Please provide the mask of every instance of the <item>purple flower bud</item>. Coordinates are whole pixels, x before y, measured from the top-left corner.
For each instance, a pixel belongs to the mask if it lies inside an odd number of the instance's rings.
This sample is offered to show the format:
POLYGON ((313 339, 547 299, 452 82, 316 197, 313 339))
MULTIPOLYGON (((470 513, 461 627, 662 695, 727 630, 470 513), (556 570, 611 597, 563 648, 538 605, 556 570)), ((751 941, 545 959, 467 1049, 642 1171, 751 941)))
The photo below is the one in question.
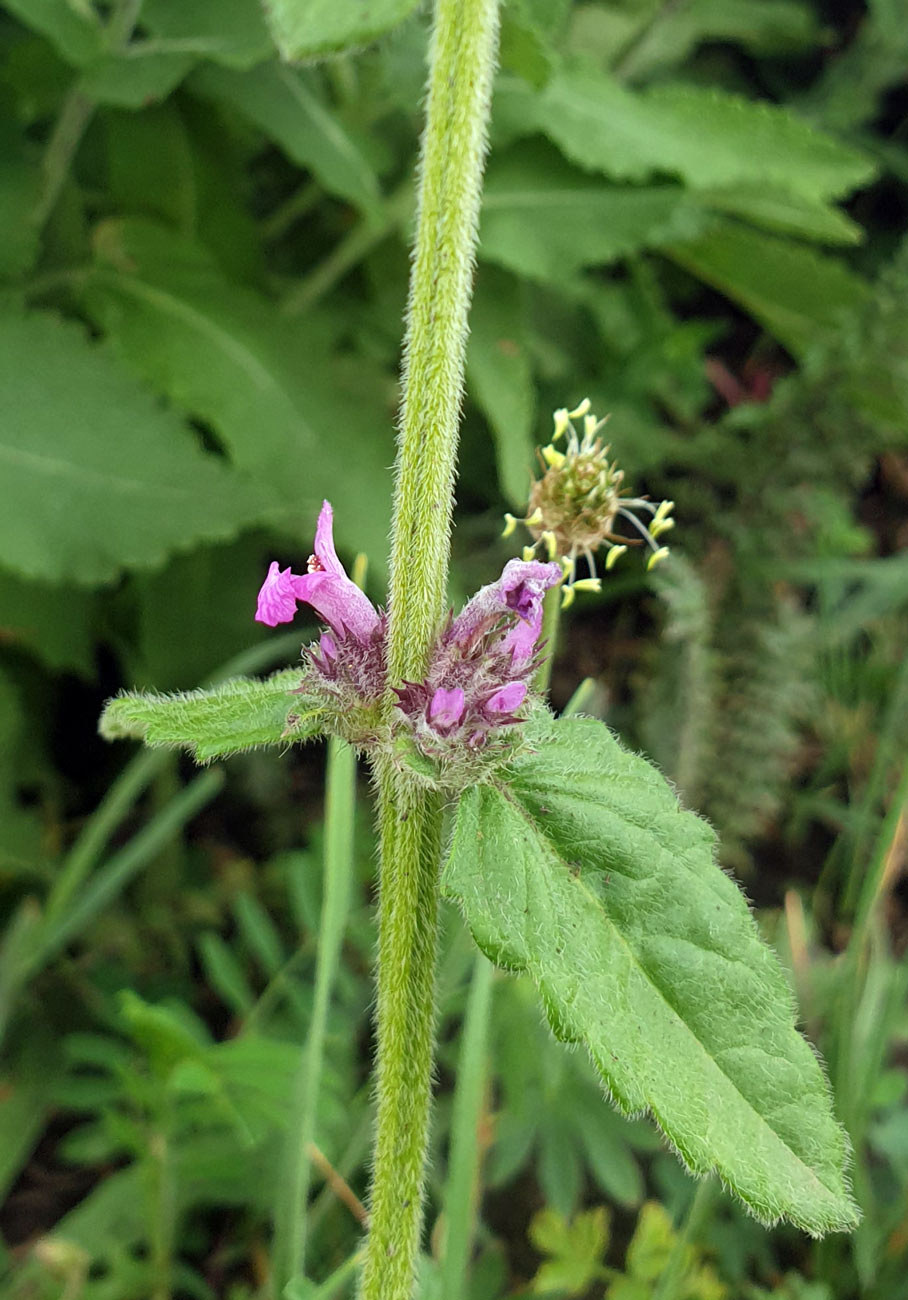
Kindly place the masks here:
POLYGON ((561 581, 562 571, 558 564, 516 560, 508 562, 497 582, 480 589, 452 624, 447 637, 450 642, 466 647, 504 615, 515 614, 526 627, 523 631, 519 625, 507 634, 507 646, 512 652, 515 661, 528 661, 532 656, 542 621, 542 600, 546 591, 561 581))
POLYGON ((497 715, 514 713, 523 703, 528 691, 527 684, 522 681, 515 681, 509 683, 495 692, 486 701, 483 707, 484 713, 493 718, 497 715))
POLYGON ((309 558, 308 571, 305 575, 295 575, 288 569, 281 571, 276 561, 271 564, 268 575, 259 594, 256 620, 271 626, 293 620, 297 601, 309 604, 330 627, 337 636, 349 635, 362 644, 367 644, 380 624, 380 617, 365 595, 348 577, 336 554, 333 539, 333 518, 331 505, 325 500, 320 513, 316 532, 314 554, 309 558))
POLYGON ((459 688, 447 689, 440 686, 434 693, 429 704, 427 715, 428 721, 435 731, 442 735, 447 735, 460 724, 465 712, 465 692, 459 688))

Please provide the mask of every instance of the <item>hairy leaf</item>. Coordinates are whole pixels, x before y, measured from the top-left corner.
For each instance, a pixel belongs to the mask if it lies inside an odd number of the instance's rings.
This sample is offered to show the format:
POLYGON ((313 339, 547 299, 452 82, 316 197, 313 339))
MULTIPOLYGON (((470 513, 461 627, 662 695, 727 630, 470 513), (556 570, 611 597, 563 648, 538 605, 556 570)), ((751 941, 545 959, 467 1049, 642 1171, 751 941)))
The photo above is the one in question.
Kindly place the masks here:
POLYGON ((492 163, 487 176, 481 222, 479 256, 530 278, 562 282, 584 266, 607 263, 647 247, 655 247, 699 234, 704 216, 686 204, 682 187, 669 184, 645 187, 626 187, 602 183, 567 165, 551 151, 534 142, 511 150, 506 157, 492 163))
POLYGON ((522 507, 526 503, 533 466, 532 432, 535 404, 532 365, 525 337, 520 286, 513 278, 491 267, 484 267, 478 278, 471 310, 467 362, 467 377, 471 393, 488 420, 495 438, 499 477, 503 493, 513 506, 522 507))
POLYGON ((3 5, 25 24, 48 38, 62 57, 72 64, 82 65, 101 55, 104 50, 104 35, 100 21, 89 19, 87 11, 80 10, 68 0, 3 0, 3 5))
POLYGON ((192 54, 177 52, 162 52, 141 42, 127 46, 123 51, 105 55, 85 68, 79 82, 79 88, 86 97, 97 103, 135 110, 163 101, 185 77, 196 60, 192 54))
POLYGON ((141 25, 156 37, 156 44, 165 49, 172 45, 199 58, 208 58, 229 67, 246 68, 267 59, 274 50, 259 0, 173 0, 144 0, 141 25))
POLYGON ((281 671, 264 680, 235 679, 208 690, 171 694, 123 693, 107 703, 98 728, 106 739, 139 738, 152 747, 187 748, 200 763, 264 745, 285 745, 320 735, 317 707, 295 692, 301 678, 298 668, 281 671))
POLYGON ((379 572, 386 549, 391 453, 390 414, 384 407, 380 376, 363 361, 351 379, 340 371, 317 324, 281 319, 267 298, 227 280, 212 256, 199 245, 150 222, 125 220, 103 224, 96 237, 97 267, 86 283, 84 299, 88 312, 138 370, 189 413, 210 423, 225 443, 236 466, 263 479, 274 502, 305 536, 324 496, 330 495, 336 510, 337 528, 342 544, 365 551, 379 572))
POLYGON ((585 1043, 611 1096, 626 1114, 647 1109, 692 1172, 716 1170, 761 1220, 771 1222, 784 1215, 813 1235, 853 1226, 857 1218, 843 1178, 848 1142, 832 1116, 828 1086, 812 1049, 794 1028, 791 995, 776 957, 760 940, 743 895, 713 861, 714 836, 708 825, 681 809, 665 779, 643 759, 626 753, 602 724, 582 717, 556 720, 542 710, 527 724, 527 747, 499 782, 470 789, 461 798, 442 888, 459 902, 480 947, 500 965, 532 975, 557 1036, 585 1043))
POLYGON ((357 141, 334 111, 324 102, 312 73, 287 68, 275 60, 246 71, 238 71, 212 65, 199 70, 192 80, 192 88, 205 97, 215 99, 239 112, 278 144, 292 161, 311 172, 328 191, 348 199, 366 212, 376 209, 379 198, 379 186, 374 170, 357 141))
POLYGON ((826 244, 856 244, 864 238, 864 230, 837 208, 818 200, 806 199, 784 188, 750 182, 701 191, 697 197, 715 211, 742 217, 762 228, 826 244))
POLYGON ((30 577, 94 584, 111 581, 123 567, 153 567, 173 552, 200 540, 231 537, 254 521, 266 519, 273 508, 268 494, 217 458, 202 452, 187 428, 119 365, 106 348, 90 342, 82 329, 44 312, 25 314, 9 308, 0 314, 0 476, 4 485, 4 508, 0 515, 0 559, 9 568, 30 577))
POLYGON ((785 109, 763 102, 753 102, 714 88, 666 85, 641 96, 600 73, 578 71, 556 74, 543 93, 539 107, 539 124, 573 162, 623 180, 644 180, 659 172, 679 176, 695 189, 744 182, 764 182, 784 187, 808 199, 821 200, 846 193, 873 177, 875 166, 859 152, 817 131, 785 109))
POLYGON ((274 39, 284 58, 302 60, 370 42, 402 21, 417 7, 419 0, 371 0, 366 4, 339 4, 334 0, 265 0, 265 9, 274 39))
POLYGON ((864 306, 869 296, 869 286, 843 263, 792 242, 718 218, 702 238, 672 246, 667 253, 675 261, 740 304, 796 356, 801 356, 816 340, 833 335, 846 315, 864 306))

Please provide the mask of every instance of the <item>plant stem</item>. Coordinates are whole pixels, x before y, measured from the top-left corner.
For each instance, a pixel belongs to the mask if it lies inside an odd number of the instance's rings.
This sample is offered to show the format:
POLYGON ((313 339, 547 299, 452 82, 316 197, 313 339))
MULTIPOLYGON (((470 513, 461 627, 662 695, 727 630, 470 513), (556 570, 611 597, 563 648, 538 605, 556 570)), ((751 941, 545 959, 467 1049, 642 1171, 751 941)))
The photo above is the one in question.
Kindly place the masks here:
POLYGON ((668 1262, 652 1293, 651 1300, 675 1300, 682 1280, 689 1247, 699 1238, 711 1212, 717 1190, 715 1178, 708 1176, 699 1181, 696 1190, 688 1208, 686 1218, 675 1239, 668 1262))
MULTIPOLYGON (((498 0, 437 0, 430 56, 427 120, 421 152, 416 243, 408 313, 403 395, 392 541, 388 639, 389 711, 395 684, 423 677, 445 607, 459 412, 463 388, 466 335, 498 20, 498 0)), ((381 838, 380 926, 377 1013, 377 1124, 368 1245, 361 1287, 361 1300, 408 1300, 412 1292, 420 1234, 434 1043, 434 990, 442 813, 438 797, 398 783, 389 766, 377 768, 381 838)))
POLYGON ((540 639, 545 657, 536 675, 535 688, 540 694, 545 695, 549 688, 557 646, 561 614, 563 591, 560 585, 549 590, 544 597, 543 606, 543 622, 540 639))
POLYGON ((353 873, 353 836, 355 793, 355 753, 346 743, 332 736, 328 748, 325 826, 324 887, 315 980, 314 1002, 308 1035, 298 1070, 293 1115, 289 1136, 286 1174, 279 1189, 275 1215, 273 1295, 280 1300, 288 1283, 303 1275, 308 1222, 307 1207, 312 1163, 310 1149, 314 1138, 318 1094, 321 1078, 328 1015, 349 908, 353 873))

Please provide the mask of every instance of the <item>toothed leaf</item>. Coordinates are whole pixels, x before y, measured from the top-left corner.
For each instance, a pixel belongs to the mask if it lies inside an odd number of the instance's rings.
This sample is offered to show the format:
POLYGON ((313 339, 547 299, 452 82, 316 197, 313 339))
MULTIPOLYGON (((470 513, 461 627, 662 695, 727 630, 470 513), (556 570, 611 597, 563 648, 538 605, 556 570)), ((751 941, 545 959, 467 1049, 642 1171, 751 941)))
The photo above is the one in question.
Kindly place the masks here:
POLYGON ((760 939, 745 898, 713 860, 714 835, 709 825, 680 808, 668 783, 646 760, 627 753, 602 724, 587 718, 554 718, 541 710, 526 727, 527 746, 495 783, 470 788, 461 798, 442 888, 458 901, 480 947, 503 968, 530 972, 558 1037, 585 1043, 610 1095, 625 1114, 648 1110, 691 1172, 715 1170, 764 1223, 784 1216, 813 1235, 854 1226, 857 1218, 843 1175, 848 1140, 832 1115, 829 1091, 817 1056, 795 1028, 790 991, 775 956, 760 939))
POLYGON ((211 689, 172 694, 125 693, 109 701, 100 720, 100 732, 106 739, 139 738, 152 747, 180 747, 188 749, 200 763, 256 747, 287 744, 311 739, 320 734, 319 712, 314 702, 294 692, 300 681, 299 670, 284 670, 264 680, 234 679, 211 689))

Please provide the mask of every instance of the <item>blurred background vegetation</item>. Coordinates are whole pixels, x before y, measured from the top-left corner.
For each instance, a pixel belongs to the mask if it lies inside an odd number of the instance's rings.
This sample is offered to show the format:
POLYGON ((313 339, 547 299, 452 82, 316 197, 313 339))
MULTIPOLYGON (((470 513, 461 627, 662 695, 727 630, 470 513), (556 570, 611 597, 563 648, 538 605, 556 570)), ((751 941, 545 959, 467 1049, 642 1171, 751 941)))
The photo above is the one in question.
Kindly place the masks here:
MULTIPOLYGON (((272 1234, 287 1206, 279 1155, 302 1131, 292 1083, 306 1036, 322 1045, 306 1272, 287 1300, 350 1294, 368 1172, 373 848, 368 806, 347 785, 323 830, 323 752, 247 756, 202 773, 174 757, 103 746, 95 732, 102 701, 122 686, 176 689, 293 662, 306 631, 276 637, 251 622, 267 559, 304 564, 321 497, 334 501, 340 550, 368 556, 370 594, 383 598, 398 370, 427 26, 426 7, 404 0, 326 5, 304 0, 305 61, 282 63, 257 0, 0 0, 0 838, 2 1082, 0 1086, 0 1296, 18 1300, 268 1296, 272 1234), (321 966, 322 1009, 312 1001, 317 958, 343 932, 341 961, 321 966), (323 892, 325 854, 349 889, 323 892)), ((438 992, 442 1041, 423 1296, 459 1300, 538 1294, 628 1300, 908 1298, 908 845, 902 813, 908 791, 908 21, 904 0, 507 0, 468 361, 452 601, 493 576, 510 553, 500 536, 503 511, 524 509, 535 444, 549 440, 551 410, 589 396, 635 489, 678 502, 673 558, 649 577, 631 555, 567 617, 552 688, 556 707, 592 676, 590 707, 661 765, 691 806, 706 813, 789 971, 805 1027, 824 1052, 855 1150, 854 1186, 865 1217, 855 1236, 814 1244, 786 1228, 768 1234, 715 1189, 696 1191, 645 1123, 620 1121, 604 1102, 584 1059, 551 1039, 522 980, 493 979, 449 914, 438 992)))

